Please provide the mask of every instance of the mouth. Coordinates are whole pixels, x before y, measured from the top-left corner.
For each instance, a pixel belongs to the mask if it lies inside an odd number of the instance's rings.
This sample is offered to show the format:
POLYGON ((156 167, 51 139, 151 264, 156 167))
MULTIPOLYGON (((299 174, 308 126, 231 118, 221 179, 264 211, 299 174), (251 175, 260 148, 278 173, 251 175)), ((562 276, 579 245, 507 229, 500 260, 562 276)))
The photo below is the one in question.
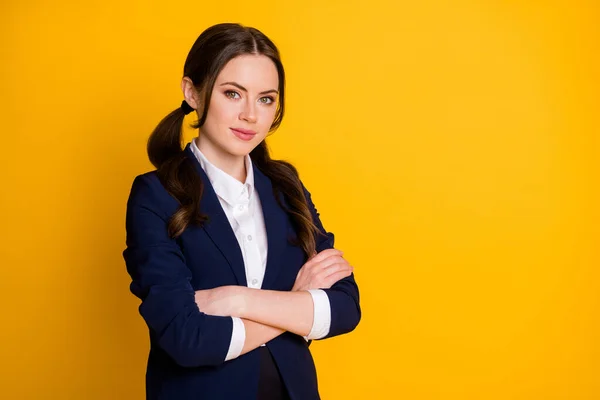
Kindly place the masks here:
POLYGON ((234 135, 240 139, 246 141, 252 140, 257 133, 257 132, 250 130, 243 129, 237 128, 230 128, 234 135))

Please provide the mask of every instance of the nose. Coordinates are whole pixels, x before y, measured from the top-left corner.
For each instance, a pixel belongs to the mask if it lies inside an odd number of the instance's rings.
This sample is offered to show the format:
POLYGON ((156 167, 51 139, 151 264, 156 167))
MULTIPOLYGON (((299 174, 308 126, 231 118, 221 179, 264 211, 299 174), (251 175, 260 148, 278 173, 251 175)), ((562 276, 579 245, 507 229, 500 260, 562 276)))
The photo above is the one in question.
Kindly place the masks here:
POLYGON ((257 119, 256 116, 255 104, 251 101, 247 101, 244 105, 239 117, 241 118, 239 119, 246 121, 250 123, 255 123, 257 119))

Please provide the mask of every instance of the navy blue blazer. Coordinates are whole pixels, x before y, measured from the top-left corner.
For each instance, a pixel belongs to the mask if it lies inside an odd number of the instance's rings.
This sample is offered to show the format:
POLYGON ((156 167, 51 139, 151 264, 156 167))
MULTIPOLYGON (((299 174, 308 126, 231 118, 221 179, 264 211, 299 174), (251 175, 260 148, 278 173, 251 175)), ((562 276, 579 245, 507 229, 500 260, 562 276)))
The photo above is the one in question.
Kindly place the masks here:
MULTIPOLYGON (((200 208, 210 219, 202 227, 189 226, 178 239, 168 238, 167 222, 178 206, 177 200, 167 193, 154 171, 135 177, 127 205, 126 228, 127 232, 126 247, 123 254, 131 279, 130 291, 142 300, 139 310, 150 331, 150 348, 146 376, 146 399, 190 400, 205 399, 256 399, 259 374, 259 353, 255 350, 225 363, 232 332, 232 318, 204 314, 195 303, 194 291, 228 285, 246 285, 245 267, 237 240, 209 180, 188 145, 184 151, 194 164, 204 184, 200 208)), ((299 270, 308 259, 302 249, 287 241, 296 235, 289 217, 276 201, 270 179, 254 165, 255 186, 262 204, 268 243, 267 265, 262 289, 285 291, 291 290, 299 270)), ((299 335, 287 332, 266 343, 280 371, 284 384, 293 400, 319 399, 316 373, 308 342, 299 335)), ((331 308, 331 326, 327 338, 353 331, 360 319, 359 292, 354 277, 350 276, 325 289, 331 308)), ((316 235, 317 252, 334 247, 334 234, 325 231, 306 188, 305 193, 314 222, 325 235, 316 235)))

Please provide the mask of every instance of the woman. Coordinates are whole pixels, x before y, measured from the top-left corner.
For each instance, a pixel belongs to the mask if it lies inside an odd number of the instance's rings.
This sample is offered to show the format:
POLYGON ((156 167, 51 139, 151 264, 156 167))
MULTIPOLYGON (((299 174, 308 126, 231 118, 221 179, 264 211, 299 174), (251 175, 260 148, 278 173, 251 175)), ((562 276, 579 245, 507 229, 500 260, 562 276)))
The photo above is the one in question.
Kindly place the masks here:
POLYGON ((310 196, 291 164, 270 158, 264 137, 280 125, 284 111, 284 71, 276 46, 258 30, 236 24, 220 24, 209 28, 199 36, 187 57, 181 86, 185 98, 181 106, 162 120, 149 138, 148 155, 157 170, 135 177, 127 207, 127 248, 123 254, 132 279, 131 291, 143 301, 138 309, 149 327, 151 344, 146 377, 147 399, 319 399, 316 372, 309 348, 311 339, 322 339, 353 331, 360 319, 359 293, 349 264, 333 246, 334 236, 324 230, 310 196), (185 114, 197 112, 199 135, 182 150, 181 130, 185 114))

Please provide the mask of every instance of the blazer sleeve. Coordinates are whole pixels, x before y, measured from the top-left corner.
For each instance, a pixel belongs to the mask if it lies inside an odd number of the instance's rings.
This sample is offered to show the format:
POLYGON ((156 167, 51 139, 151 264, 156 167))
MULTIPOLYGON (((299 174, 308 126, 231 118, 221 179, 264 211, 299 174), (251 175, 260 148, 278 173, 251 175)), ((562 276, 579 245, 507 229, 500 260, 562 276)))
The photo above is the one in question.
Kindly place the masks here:
MULTIPOLYGON (((320 340, 350 332, 355 329, 361 318, 361 311, 359 299, 359 291, 353 273, 350 276, 340 280, 328 289, 323 289, 329 299, 331 310, 331 323, 329 333, 320 340)), ((307 189, 303 186, 304 192, 307 199, 309 209, 312 215, 313 221, 322 234, 316 235, 316 249, 317 253, 330 248, 334 248, 334 234, 325 230, 321 221, 317 210, 307 189)))
POLYGON ((211 316, 200 312, 195 302, 195 293, 190 282, 192 274, 185 261, 184 256, 178 244, 168 236, 167 227, 169 213, 166 209, 170 197, 154 173, 137 176, 134 181, 127 205, 126 222, 127 239, 126 248, 123 253, 128 272, 132 279, 130 287, 132 293, 142 300, 139 311, 161 348, 179 365, 187 367, 219 365, 224 362, 229 346, 233 328, 233 323, 230 317, 211 316))

